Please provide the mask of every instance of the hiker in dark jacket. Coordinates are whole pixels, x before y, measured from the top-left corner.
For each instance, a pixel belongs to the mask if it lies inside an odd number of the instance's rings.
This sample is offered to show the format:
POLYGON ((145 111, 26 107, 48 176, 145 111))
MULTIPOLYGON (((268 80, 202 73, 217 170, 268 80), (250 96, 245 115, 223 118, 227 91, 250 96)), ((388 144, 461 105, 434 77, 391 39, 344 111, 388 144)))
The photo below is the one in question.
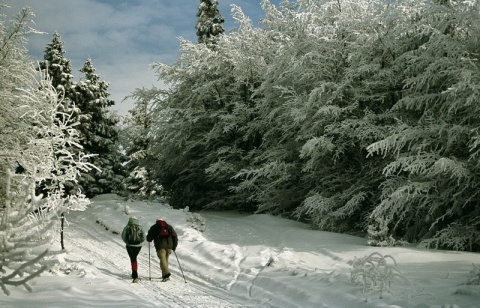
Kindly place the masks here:
POLYGON ((169 264, 168 260, 171 253, 176 250, 178 243, 178 238, 176 233, 173 227, 165 222, 163 219, 159 218, 156 222, 149 230, 146 238, 148 242, 154 242, 155 249, 160 260, 160 266, 162 273, 162 277, 163 281, 167 281, 171 275, 169 268, 169 264), (162 229, 167 231, 168 235, 162 234, 162 229))
POLYGON ((139 224, 138 220, 135 216, 131 216, 127 224, 124 228, 121 235, 122 239, 126 244, 126 248, 131 262, 131 270, 132 272, 131 277, 135 283, 138 279, 138 268, 137 257, 141 249, 142 244, 145 240, 145 234, 142 227, 139 224), (131 233, 136 227, 140 230, 136 235, 131 233))

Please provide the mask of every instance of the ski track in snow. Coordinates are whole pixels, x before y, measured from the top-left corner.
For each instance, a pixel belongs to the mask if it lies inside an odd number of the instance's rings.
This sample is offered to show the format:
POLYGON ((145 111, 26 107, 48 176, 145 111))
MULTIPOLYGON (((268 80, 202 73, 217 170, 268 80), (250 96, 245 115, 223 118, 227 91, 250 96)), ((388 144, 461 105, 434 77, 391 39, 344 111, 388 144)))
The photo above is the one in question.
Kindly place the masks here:
POLYGON ((479 286, 465 285, 466 275, 478 261, 478 254, 402 247, 382 248, 381 253, 394 257, 399 263, 399 270, 409 281, 394 281, 390 292, 366 291, 351 282, 349 260, 379 252, 379 248, 366 246, 361 238, 311 230, 303 224, 265 215, 255 215, 202 213, 208 223, 202 233, 186 219, 185 210, 174 210, 166 206, 157 206, 140 202, 130 203, 110 195, 97 199, 85 212, 68 214, 65 236, 66 251, 54 256, 60 263, 50 272, 32 282, 33 295, 23 288, 12 288, 12 296, 0 298, 0 307, 57 308, 110 307, 227 307, 350 308, 395 308, 478 308, 479 286), (129 216, 135 214, 143 223, 144 231, 156 217, 166 216, 175 226, 180 241, 178 250, 179 264, 175 253, 170 258, 172 276, 170 281, 162 283, 158 259, 152 245, 144 244, 138 258, 140 282, 132 284, 129 258, 120 234, 129 216), (150 273, 149 268, 149 246, 150 250, 150 273))
MULTIPOLYGON (((129 289, 158 307, 159 303, 169 303, 163 307, 245 307, 245 304, 239 305, 228 299, 232 296, 222 296, 221 291, 214 295, 210 289, 202 287, 198 277, 186 274, 187 284, 184 280, 182 274, 172 269, 172 276, 169 282, 161 282, 158 257, 152 248, 150 261, 152 280, 147 277, 141 277, 140 283, 132 283, 130 276, 130 262, 124 245, 121 240, 111 240, 115 235, 109 230, 97 223, 85 224, 72 220, 68 229, 76 231, 71 233, 65 231, 69 239, 68 248, 70 252, 67 259, 74 262, 85 262, 93 265, 100 271, 130 285, 129 289), (93 251, 87 247, 99 247, 93 251)), ((148 246, 143 248, 138 258, 139 266, 139 274, 144 273, 148 275, 148 246)), ((170 257, 170 263, 177 261, 173 253, 170 257)), ((207 257, 203 261, 210 263, 207 257)))

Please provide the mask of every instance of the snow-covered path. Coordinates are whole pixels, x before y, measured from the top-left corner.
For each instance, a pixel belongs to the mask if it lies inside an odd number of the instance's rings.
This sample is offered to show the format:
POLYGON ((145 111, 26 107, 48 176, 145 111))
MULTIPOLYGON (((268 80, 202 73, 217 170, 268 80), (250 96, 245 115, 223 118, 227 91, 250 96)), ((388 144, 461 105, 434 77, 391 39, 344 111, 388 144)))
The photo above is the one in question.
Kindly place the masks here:
MULTIPOLYGON (((22 288, 10 288, 11 296, 0 295, 0 307, 44 308, 71 307, 197 307, 312 308, 322 307, 337 308, 400 308, 479 308, 480 286, 465 284, 473 265, 480 263, 480 254, 449 251, 419 249, 414 247, 368 247, 364 238, 311 230, 306 224, 267 215, 251 215, 221 212, 202 213, 200 221, 206 221, 204 232, 200 232, 193 214, 183 210, 175 210, 163 203, 127 202, 114 195, 98 196, 85 212, 72 212, 67 215, 68 223, 65 229, 65 251, 58 254, 59 264, 32 282, 32 294, 22 288), (150 257, 151 280, 149 280, 149 245, 145 243, 138 257, 141 283, 131 283, 129 259, 120 235, 130 215, 136 215, 146 232, 158 217, 163 217, 174 226, 180 239, 177 254, 187 282, 185 283, 175 255, 171 255, 170 264, 172 275, 170 282, 161 283, 158 259, 152 246, 150 257), (389 255, 396 260, 401 275, 406 278, 393 281, 386 292, 366 290, 350 281, 351 260, 367 256, 373 253, 389 255)), ((54 242, 53 249, 59 249, 59 242, 54 242)))
MULTIPOLYGON (((140 283, 136 284, 131 283, 129 261, 124 244, 118 235, 120 230, 112 230, 98 220, 94 222, 77 214, 72 220, 65 237, 69 239, 69 257, 68 262, 84 262, 90 264, 104 274, 119 280, 124 283, 129 290, 146 302, 150 302, 153 307, 240 307, 245 306, 236 304, 230 300, 228 295, 220 290, 215 295, 211 288, 202 287, 197 278, 191 276, 186 273, 187 284, 183 278, 182 274, 178 268, 178 262, 173 254, 170 259, 172 274, 172 279, 165 284, 160 281, 160 270, 158 260, 152 245, 150 249, 150 277, 147 269, 149 262, 148 243, 144 245, 138 259, 143 275, 140 283)), ((144 308, 145 303, 141 303, 144 308)))

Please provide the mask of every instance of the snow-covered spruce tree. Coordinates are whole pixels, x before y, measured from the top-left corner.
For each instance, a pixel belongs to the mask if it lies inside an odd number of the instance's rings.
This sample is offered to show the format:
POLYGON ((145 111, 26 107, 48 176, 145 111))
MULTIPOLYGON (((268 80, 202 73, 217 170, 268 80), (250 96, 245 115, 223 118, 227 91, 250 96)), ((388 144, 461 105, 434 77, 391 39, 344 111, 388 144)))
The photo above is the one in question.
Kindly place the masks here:
POLYGON ((108 88, 109 84, 101 79, 99 75, 95 73, 95 69, 90 59, 87 59, 83 67, 80 71, 83 75, 78 83, 72 86, 70 97, 80 112, 79 117, 80 124, 76 127, 80 135, 80 143, 85 153, 93 155, 91 162, 99 169, 94 169, 89 172, 82 172, 79 182, 80 187, 85 195, 90 198, 98 194, 115 192, 121 189, 123 179, 126 174, 122 164, 122 157, 117 143, 118 139, 117 125, 119 121, 115 115, 109 111, 109 107, 113 106, 115 102, 109 98, 108 88))
POLYGON ((408 31, 403 33, 402 45, 409 47, 394 60, 403 66, 404 77, 402 97, 388 112, 397 119, 388 136, 368 147, 370 154, 393 155, 393 160, 384 168, 385 179, 382 185, 382 200, 372 213, 372 218, 385 217, 393 222, 391 226, 392 231, 408 240, 415 241, 424 240, 423 244, 429 247, 436 247, 480 251, 478 222, 480 218, 480 210, 478 206, 479 188, 478 140, 480 87, 480 67, 478 61, 480 45, 480 3, 464 1, 434 1, 426 4, 425 8, 412 23, 408 31))
POLYGON ((200 2, 197 15, 198 19, 195 28, 198 39, 198 43, 204 43, 210 46, 214 45, 219 35, 223 34, 224 32, 223 24, 225 20, 221 15, 218 9, 218 0, 200 0, 200 2))
MULTIPOLYGON (((69 114, 68 119, 71 125, 72 124, 79 122, 80 112, 72 99, 73 89, 75 86, 75 82, 73 79, 71 61, 65 57, 65 53, 64 44, 59 33, 55 32, 52 37, 51 43, 48 43, 44 52, 44 60, 39 62, 39 70, 44 72, 44 76, 51 82, 53 87, 58 94, 59 101, 62 102, 59 106, 59 114, 62 118, 64 114, 69 114)), ((75 181, 70 183, 66 183, 66 193, 76 193, 81 189, 75 181)), ((71 151, 77 151, 76 147, 72 147, 71 151)))
POLYGON ((141 88, 134 91, 130 97, 135 100, 134 107, 129 112, 129 116, 125 118, 125 125, 122 129, 122 133, 124 138, 123 145, 126 155, 127 161, 125 167, 128 173, 124 180, 124 185, 127 192, 131 194, 139 196, 141 198, 148 198, 157 197, 163 194, 163 190, 162 185, 158 184, 153 172, 160 171, 153 167, 158 163, 148 152, 151 126, 151 119, 150 110, 163 96, 163 90, 154 88, 150 89, 141 88))
POLYGON ((47 72, 54 88, 59 93, 59 97, 63 99, 63 104, 60 111, 70 113, 75 110, 74 102, 71 101, 70 96, 74 83, 73 78, 71 61, 65 57, 65 53, 64 44, 59 33, 55 32, 52 37, 52 42, 47 44, 44 53, 44 60, 39 62, 39 69, 47 72))

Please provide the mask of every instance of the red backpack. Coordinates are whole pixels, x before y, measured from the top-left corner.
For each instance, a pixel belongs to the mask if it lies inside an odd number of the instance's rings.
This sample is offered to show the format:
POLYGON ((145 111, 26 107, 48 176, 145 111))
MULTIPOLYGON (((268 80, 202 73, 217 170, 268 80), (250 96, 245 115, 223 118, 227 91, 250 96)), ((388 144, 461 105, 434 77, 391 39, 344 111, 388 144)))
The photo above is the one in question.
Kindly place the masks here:
POLYGON ((159 225, 160 233, 159 231, 159 236, 164 238, 169 236, 170 235, 167 228, 167 224, 166 222, 162 220, 158 220, 157 223, 159 225))

